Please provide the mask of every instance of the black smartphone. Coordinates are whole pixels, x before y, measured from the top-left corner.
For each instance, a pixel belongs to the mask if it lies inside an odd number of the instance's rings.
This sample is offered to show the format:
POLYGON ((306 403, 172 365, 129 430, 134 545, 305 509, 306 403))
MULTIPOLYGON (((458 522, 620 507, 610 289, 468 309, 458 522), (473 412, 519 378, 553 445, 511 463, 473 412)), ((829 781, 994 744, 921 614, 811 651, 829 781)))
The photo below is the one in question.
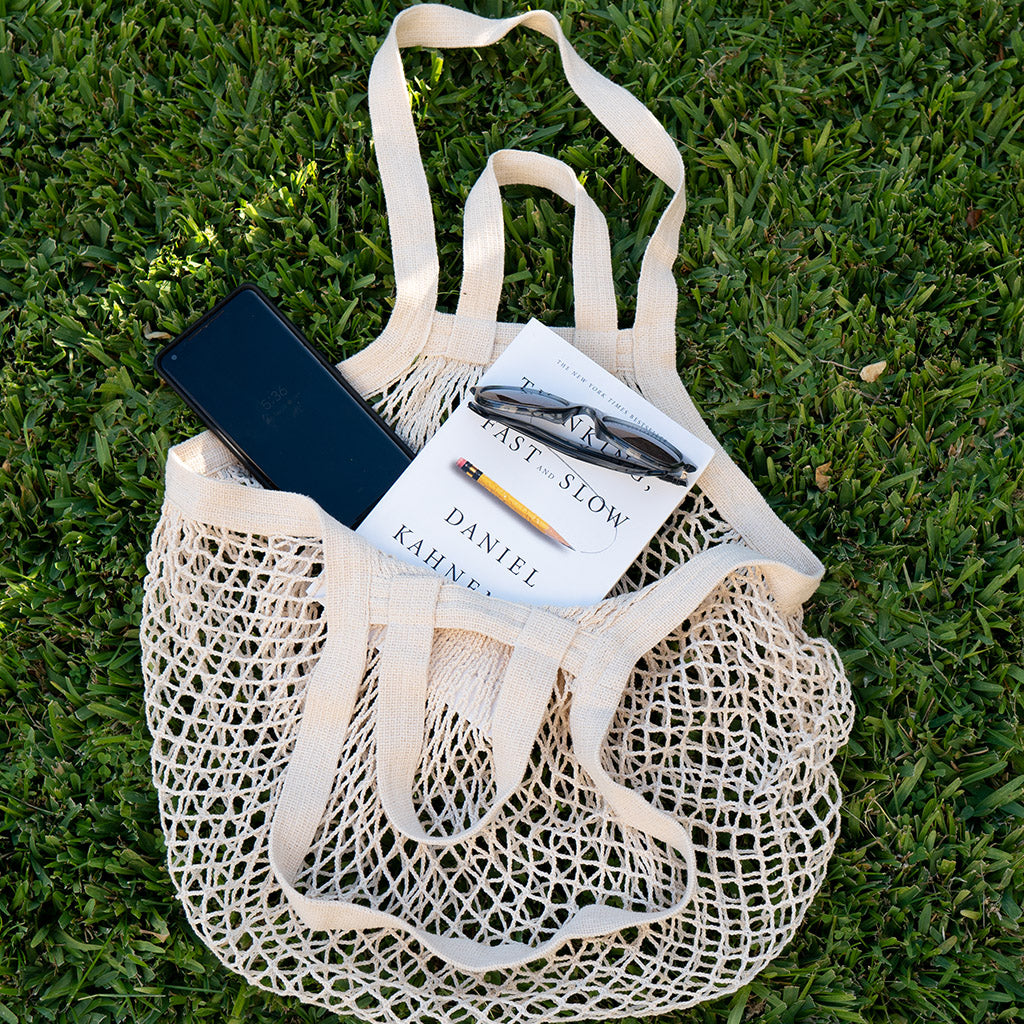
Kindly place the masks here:
POLYGON ((408 465, 413 453, 359 395, 332 364, 315 349, 258 287, 245 283, 157 354, 154 368, 265 487, 301 493, 312 498, 333 517, 351 528, 358 525, 408 465))

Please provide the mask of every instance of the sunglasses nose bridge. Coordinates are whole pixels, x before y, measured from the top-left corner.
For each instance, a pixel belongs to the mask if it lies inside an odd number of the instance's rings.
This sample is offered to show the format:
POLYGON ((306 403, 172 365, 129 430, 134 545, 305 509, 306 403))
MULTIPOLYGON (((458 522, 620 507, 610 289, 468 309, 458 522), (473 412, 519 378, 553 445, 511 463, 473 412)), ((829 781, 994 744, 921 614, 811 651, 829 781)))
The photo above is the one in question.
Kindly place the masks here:
POLYGON ((555 405, 549 402, 535 403, 528 400, 502 402, 502 408, 526 417, 550 420, 556 422, 564 422, 572 416, 576 408, 566 403, 555 405))

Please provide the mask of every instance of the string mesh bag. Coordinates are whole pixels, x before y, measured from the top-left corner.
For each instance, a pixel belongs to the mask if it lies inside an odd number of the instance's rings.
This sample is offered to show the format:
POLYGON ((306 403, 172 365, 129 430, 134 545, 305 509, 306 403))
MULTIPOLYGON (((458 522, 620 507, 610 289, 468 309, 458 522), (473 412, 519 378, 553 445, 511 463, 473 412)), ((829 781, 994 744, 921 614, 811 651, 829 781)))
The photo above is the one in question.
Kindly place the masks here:
POLYGON ((368 1021, 516 1022, 648 1016, 720 996, 746 984, 792 937, 821 884, 836 841, 840 796, 832 763, 851 726, 848 680, 832 646, 802 629, 802 607, 821 577, 823 566, 779 520, 702 421, 675 370, 675 258, 686 199, 679 151, 644 106, 579 59, 548 12, 494 21, 433 4, 400 13, 372 65, 369 94, 375 145, 388 204, 397 282, 396 307, 382 336, 339 368, 414 448, 420 447, 521 328, 496 321, 504 265, 500 186, 518 182, 552 190, 574 205, 575 326, 558 332, 714 448, 715 455, 701 479, 603 602, 580 608, 534 607, 491 598, 380 553, 302 495, 261 489, 209 433, 169 452, 164 503, 149 555, 141 636, 153 769, 173 882, 194 930, 226 966, 260 987, 368 1021), (643 258, 634 327, 618 328, 606 222, 568 167, 552 157, 505 150, 492 155, 466 202, 464 281, 456 314, 436 312, 438 266, 429 193, 421 165, 400 57, 402 46, 483 47, 518 26, 533 28, 556 42, 571 87, 602 122, 673 194, 643 258))

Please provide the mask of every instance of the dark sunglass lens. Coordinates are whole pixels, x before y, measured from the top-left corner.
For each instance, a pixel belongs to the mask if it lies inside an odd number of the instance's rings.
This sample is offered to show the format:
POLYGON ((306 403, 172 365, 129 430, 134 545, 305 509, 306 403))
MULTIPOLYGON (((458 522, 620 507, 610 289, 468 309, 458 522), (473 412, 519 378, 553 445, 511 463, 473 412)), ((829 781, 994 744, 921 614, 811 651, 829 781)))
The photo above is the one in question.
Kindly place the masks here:
POLYGON ((643 431, 622 420, 604 418, 605 429, 614 437, 650 458, 667 465, 673 465, 680 460, 681 454, 672 446, 653 435, 643 431))
POLYGON ((569 403, 559 397, 530 389, 510 388, 498 386, 492 386, 479 389, 478 396, 489 401, 520 407, 525 410, 548 411, 560 410, 568 407, 569 403))

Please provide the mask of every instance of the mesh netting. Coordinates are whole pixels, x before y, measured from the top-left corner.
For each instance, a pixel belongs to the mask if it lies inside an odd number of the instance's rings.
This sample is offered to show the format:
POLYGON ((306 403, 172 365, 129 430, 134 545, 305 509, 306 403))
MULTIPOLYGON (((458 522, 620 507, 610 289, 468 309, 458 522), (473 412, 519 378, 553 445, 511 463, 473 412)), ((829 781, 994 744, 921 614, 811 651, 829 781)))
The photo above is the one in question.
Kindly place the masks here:
MULTIPOLYGON (((798 618, 781 616, 760 573, 735 572, 635 665, 603 748, 603 765, 613 778, 689 826, 696 852, 697 895, 674 917, 591 940, 572 940, 528 967, 474 975, 455 968, 398 931, 312 932, 297 919, 269 868, 268 830, 300 721, 305 687, 327 636, 322 607, 306 590, 323 568, 320 539, 249 534, 205 525, 167 503, 150 554, 142 635, 154 768, 172 876, 193 927, 225 964, 257 985, 368 1020, 524 1021, 648 1015, 710 999, 744 985, 788 942, 821 883, 837 835, 839 795, 831 761, 848 735, 851 713, 847 681, 831 646, 805 636, 798 618)), ((598 902, 649 913, 677 903, 689 882, 679 857, 645 834, 617 822, 573 752, 568 725, 575 679, 560 672, 522 783, 494 822, 473 839, 449 849, 400 838, 390 827, 376 790, 375 704, 382 628, 370 630, 365 671, 326 812, 300 877, 301 888, 316 896, 356 900, 436 933, 485 941, 544 941, 580 908, 598 902)), ((511 649, 479 633, 435 631, 424 744, 415 797, 426 829, 452 833, 478 819, 495 794, 488 755, 494 706, 511 649)), ((608 629, 688 557, 738 537, 704 497, 691 493, 606 600, 591 608, 564 612, 592 629, 608 629)), ((424 359, 377 404, 411 444, 421 446, 475 380, 476 371, 424 359)), ((231 466, 222 475, 252 484, 231 466)))

